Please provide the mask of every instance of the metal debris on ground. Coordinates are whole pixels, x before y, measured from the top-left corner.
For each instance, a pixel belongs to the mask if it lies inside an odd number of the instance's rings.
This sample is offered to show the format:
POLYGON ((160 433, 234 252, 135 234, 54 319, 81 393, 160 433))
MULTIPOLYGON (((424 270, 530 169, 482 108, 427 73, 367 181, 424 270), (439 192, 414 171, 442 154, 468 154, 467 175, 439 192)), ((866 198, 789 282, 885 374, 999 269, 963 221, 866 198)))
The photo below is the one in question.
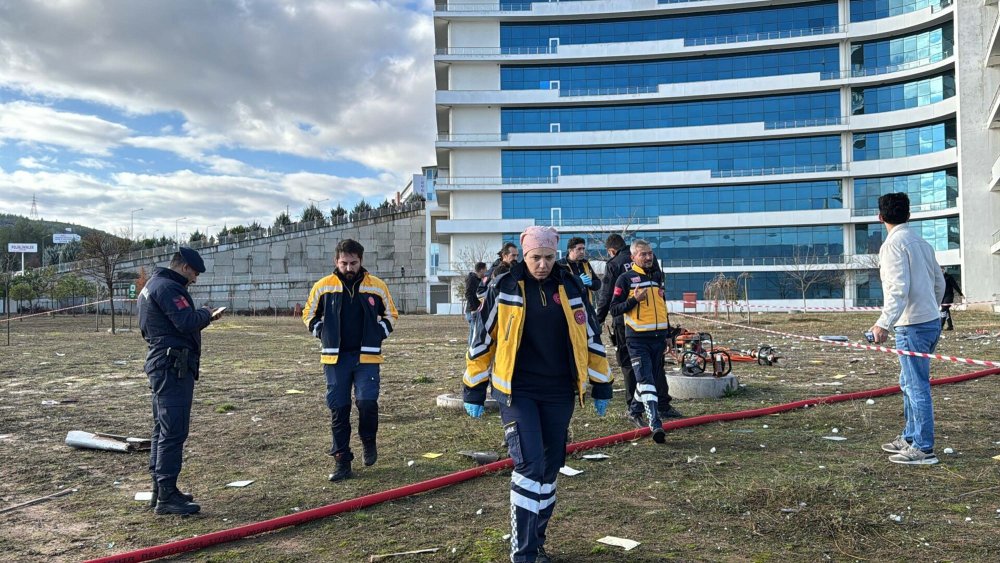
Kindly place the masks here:
POLYGON ((583 470, 579 470, 572 468, 568 466, 564 466, 558 471, 562 474, 568 476, 575 476, 580 474, 584 472, 583 470))
POLYGON ((256 481, 253 480, 243 480, 239 481, 229 482, 226 486, 229 487, 241 488, 246 487, 256 481))
POLYGON ((597 453, 595 454, 587 454, 582 456, 583 459, 592 460, 601 460, 611 458, 607 455, 602 453, 597 453))
POLYGON ((2 514, 16 510, 25 507, 37 504, 66 495, 67 495, 78 490, 75 488, 67 488, 47 496, 34 499, 7 507, 0 510, 0 514, 2 514))
POLYGON ((472 451, 464 450, 457 453, 461 455, 472 458, 478 465, 483 465, 494 462, 499 460, 500 457, 498 453, 491 451, 472 451))
POLYGON ((412 555, 436 553, 441 548, 427 548, 429 549, 424 549, 384 554, 371 555, 369 561, 372 562, 394 557, 412 555))
POLYGON ((66 445, 77 448, 124 452, 147 451, 151 449, 151 440, 147 438, 139 438, 103 433, 93 433, 82 431, 69 431, 65 441, 66 445))

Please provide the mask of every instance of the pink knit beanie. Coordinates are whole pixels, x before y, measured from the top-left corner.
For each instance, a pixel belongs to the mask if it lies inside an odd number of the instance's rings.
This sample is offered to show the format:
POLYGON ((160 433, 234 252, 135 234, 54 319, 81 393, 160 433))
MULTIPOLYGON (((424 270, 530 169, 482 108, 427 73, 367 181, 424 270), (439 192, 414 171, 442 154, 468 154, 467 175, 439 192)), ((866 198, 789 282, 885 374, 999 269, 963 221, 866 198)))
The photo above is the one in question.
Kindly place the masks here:
POLYGON ((526 255, 529 251, 539 248, 543 248, 558 249, 559 234, 553 227, 533 226, 529 226, 520 236, 520 241, 522 249, 522 253, 526 255))

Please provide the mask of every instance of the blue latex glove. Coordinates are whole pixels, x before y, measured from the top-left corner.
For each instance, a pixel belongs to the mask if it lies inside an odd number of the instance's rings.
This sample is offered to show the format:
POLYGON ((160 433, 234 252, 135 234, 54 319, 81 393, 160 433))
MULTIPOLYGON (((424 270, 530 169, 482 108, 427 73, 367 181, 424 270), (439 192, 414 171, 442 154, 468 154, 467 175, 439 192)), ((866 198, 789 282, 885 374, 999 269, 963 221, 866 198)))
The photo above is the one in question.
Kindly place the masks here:
POLYGON ((581 274, 580 277, 584 285, 588 287, 592 286, 593 281, 592 277, 587 274, 581 274))
POLYGON ((480 418, 483 416, 485 409, 483 405, 477 405, 470 403, 464 403, 465 410, 470 417, 476 418, 480 418))
POLYGON ((605 416, 610 403, 610 399, 594 399, 594 406, 596 411, 599 416, 605 416))
POLYGON ((323 325, 323 321, 321 319, 320 321, 316 323, 313 327, 312 334, 317 338, 321 338, 322 329, 323 325))

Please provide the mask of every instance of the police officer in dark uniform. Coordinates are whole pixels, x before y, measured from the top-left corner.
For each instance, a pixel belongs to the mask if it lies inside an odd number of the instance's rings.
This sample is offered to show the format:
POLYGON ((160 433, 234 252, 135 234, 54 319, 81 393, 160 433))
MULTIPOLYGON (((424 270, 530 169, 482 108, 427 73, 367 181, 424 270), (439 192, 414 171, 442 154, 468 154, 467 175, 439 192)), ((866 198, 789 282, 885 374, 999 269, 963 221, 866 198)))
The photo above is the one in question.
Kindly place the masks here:
POLYGON ((221 310, 214 314, 208 307, 196 309, 187 288, 206 270, 203 260, 195 250, 183 246, 173 256, 168 268, 157 268, 139 295, 138 304, 139 324, 143 337, 149 345, 144 369, 148 376, 152 393, 153 426, 149 467, 153 480, 152 505, 156 514, 193 514, 199 512, 200 506, 192 501, 194 497, 177 489, 177 479, 182 467, 183 446, 188 434, 195 381, 198 377, 201 348, 201 331, 221 315, 221 310))

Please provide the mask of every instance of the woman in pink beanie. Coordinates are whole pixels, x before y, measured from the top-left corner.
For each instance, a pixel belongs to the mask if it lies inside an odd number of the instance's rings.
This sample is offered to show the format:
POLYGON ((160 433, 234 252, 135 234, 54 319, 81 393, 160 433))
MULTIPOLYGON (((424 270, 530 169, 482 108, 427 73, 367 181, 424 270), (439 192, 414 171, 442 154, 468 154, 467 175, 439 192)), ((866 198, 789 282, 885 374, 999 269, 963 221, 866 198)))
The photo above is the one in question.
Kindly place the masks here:
POLYGON ((506 441, 514 464, 510 488, 511 510, 511 562, 550 562, 544 550, 547 525, 554 509, 557 472, 564 465, 568 426, 577 400, 583 406, 585 385, 590 382, 596 411, 603 417, 611 397, 611 376, 594 311, 579 279, 566 267, 555 264, 560 234, 551 227, 531 226, 519 236, 524 260, 494 279, 486 293, 478 322, 474 328, 463 379, 465 407, 470 417, 482 417, 488 383, 500 407, 506 441))

